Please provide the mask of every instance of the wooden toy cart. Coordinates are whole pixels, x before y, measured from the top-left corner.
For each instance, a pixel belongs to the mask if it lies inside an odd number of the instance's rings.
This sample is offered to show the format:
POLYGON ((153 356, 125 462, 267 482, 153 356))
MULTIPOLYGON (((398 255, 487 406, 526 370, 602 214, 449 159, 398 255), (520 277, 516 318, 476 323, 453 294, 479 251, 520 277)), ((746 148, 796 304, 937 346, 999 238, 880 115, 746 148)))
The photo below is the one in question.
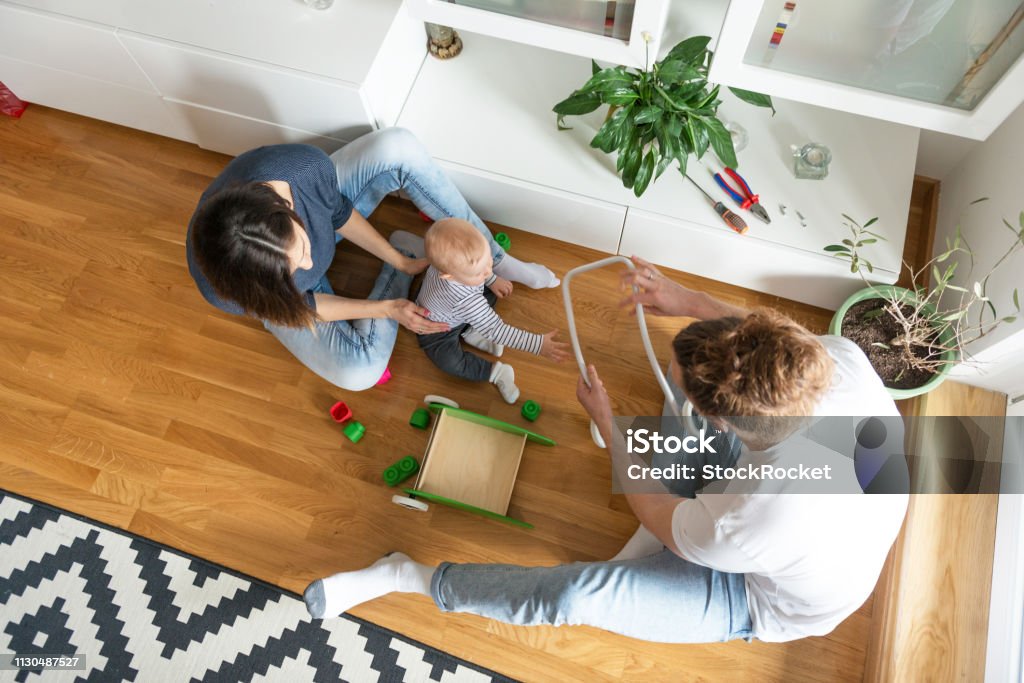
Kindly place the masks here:
POLYGON ((460 408, 456 403, 441 397, 427 396, 425 401, 436 418, 414 487, 402 489, 408 496, 395 495, 392 501, 407 508, 423 511, 428 510, 428 501, 456 508, 525 528, 534 528, 531 524, 506 516, 519 467, 527 440, 547 446, 555 445, 554 441, 529 430, 460 408))

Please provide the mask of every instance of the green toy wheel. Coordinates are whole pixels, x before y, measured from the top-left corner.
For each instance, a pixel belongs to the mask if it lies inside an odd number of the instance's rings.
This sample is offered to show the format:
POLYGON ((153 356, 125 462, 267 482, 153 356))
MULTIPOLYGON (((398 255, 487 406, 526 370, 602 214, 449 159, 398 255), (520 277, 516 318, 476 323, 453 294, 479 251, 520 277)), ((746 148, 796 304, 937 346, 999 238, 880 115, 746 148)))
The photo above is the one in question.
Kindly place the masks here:
POLYGON ((382 476, 386 484, 390 486, 395 486, 403 479, 402 474, 396 465, 391 465, 383 471, 382 476))
POLYGON ((541 407, 536 401, 528 400, 523 405, 521 411, 522 416, 529 421, 533 422, 538 418, 541 412, 541 407))

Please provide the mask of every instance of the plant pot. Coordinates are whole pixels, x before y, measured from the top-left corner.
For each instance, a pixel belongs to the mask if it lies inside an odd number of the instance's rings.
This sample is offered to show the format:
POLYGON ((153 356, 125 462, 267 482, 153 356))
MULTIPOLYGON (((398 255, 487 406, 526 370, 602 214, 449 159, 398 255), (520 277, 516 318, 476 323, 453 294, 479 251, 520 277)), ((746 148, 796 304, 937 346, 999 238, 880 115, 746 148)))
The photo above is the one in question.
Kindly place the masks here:
MULTIPOLYGON (((903 295, 909 303, 915 300, 914 294, 909 290, 891 285, 878 285, 863 289, 850 296, 836 312, 829 326, 829 334, 836 335, 842 335, 842 322, 850 308, 861 301, 877 298, 882 298, 894 293, 903 295)), ((948 351, 942 359, 949 361, 929 380, 919 387, 907 389, 885 388, 894 400, 903 400, 927 393, 935 388, 947 378, 954 364, 958 358, 958 354, 954 351, 948 351)), ((948 331, 941 340, 944 343, 949 343, 952 333, 948 331)), ((930 313, 934 313, 934 307, 926 306, 924 310, 930 313)))

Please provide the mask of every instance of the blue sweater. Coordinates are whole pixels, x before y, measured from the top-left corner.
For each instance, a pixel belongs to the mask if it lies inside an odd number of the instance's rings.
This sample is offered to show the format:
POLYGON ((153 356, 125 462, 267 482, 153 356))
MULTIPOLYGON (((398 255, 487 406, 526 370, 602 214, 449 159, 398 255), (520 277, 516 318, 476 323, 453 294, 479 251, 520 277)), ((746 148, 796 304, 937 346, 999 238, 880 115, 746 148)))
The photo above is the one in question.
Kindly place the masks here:
MULTIPOLYGON (((353 209, 351 201, 339 191, 335 167, 332 161, 322 150, 308 145, 283 144, 257 148, 235 158, 214 180, 200 198, 197 208, 210 196, 229 185, 278 180, 286 182, 290 185, 295 210, 306 229, 311 245, 312 267, 308 270, 297 269, 293 274, 293 280, 298 290, 303 293, 310 307, 315 308, 312 290, 326 273, 335 256, 336 238, 335 231, 348 221, 353 209)), ((186 244, 189 270, 204 298, 216 307, 233 314, 245 314, 244 310, 234 302, 218 296, 195 262, 191 239, 194 214, 189 226, 186 244)))

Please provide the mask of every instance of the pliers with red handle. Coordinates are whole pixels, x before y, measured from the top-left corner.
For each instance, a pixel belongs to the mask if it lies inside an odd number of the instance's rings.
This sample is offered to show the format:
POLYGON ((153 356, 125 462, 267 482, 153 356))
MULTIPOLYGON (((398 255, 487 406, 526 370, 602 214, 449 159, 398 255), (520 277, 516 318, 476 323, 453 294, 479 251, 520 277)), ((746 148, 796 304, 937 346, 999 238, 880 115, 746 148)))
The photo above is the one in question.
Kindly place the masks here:
POLYGON ((731 168, 726 167, 723 171, 739 185, 740 191, 733 189, 725 179, 718 173, 714 174, 714 178, 717 184, 732 197, 742 209, 748 209, 758 218, 767 224, 772 222, 767 212, 759 202, 759 196, 753 193, 746 181, 736 172, 731 168))

